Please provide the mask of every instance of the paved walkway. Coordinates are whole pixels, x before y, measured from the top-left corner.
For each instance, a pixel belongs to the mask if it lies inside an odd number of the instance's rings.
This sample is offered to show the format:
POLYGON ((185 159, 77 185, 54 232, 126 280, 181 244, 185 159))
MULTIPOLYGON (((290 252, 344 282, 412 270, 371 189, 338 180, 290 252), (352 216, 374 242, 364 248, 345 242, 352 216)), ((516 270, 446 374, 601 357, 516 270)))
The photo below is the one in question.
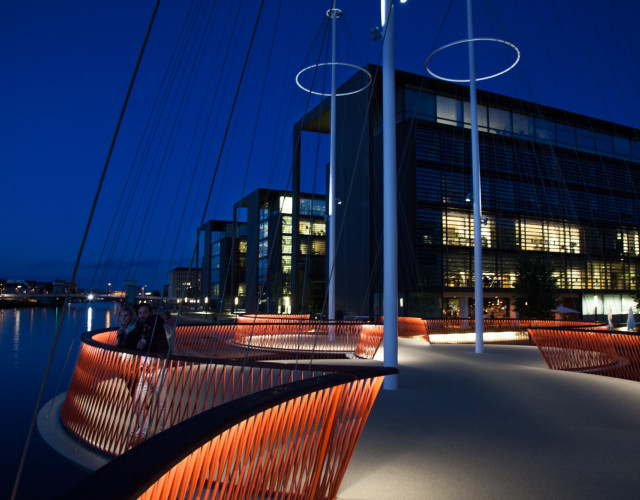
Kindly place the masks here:
POLYGON ((640 383, 592 375, 549 370, 535 347, 485 345, 485 354, 475 354, 473 345, 428 345, 424 341, 400 339, 400 389, 380 392, 338 494, 338 500, 375 499, 608 499, 640 498, 640 383))

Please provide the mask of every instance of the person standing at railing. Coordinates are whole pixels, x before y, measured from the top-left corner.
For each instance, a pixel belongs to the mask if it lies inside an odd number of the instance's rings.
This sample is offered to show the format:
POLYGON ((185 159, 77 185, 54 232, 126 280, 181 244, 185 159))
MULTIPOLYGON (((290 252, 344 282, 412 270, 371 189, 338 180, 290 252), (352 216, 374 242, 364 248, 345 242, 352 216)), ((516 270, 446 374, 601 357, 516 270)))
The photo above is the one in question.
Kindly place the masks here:
POLYGON ((172 353, 174 351, 175 341, 175 330, 176 324, 174 319, 168 311, 164 311, 161 315, 164 320, 164 326, 168 342, 169 349, 169 353, 172 353))
POLYGON ((116 346, 124 348, 127 336, 136 328, 136 318, 137 314, 134 308, 130 305, 126 305, 121 307, 118 315, 120 326, 117 331, 117 341, 116 346))
POLYGON ((137 350, 160 354, 168 354, 169 346, 164 326, 164 321, 161 316, 154 314, 151 305, 147 303, 143 303, 138 306, 136 328, 130 334, 126 336, 124 347, 137 350))
MULTIPOLYGON (((142 365, 139 377, 134 382, 135 390, 132 394, 137 423, 135 429, 131 433, 134 443, 148 438, 149 430, 154 421, 159 421, 155 430, 162 430, 166 424, 167 418, 165 414, 166 396, 163 392, 162 388, 166 373, 167 359, 155 359, 142 356, 141 361, 142 365)), ((168 355, 169 347, 163 318, 158 315, 154 314, 151 305, 143 302, 138 308, 137 315, 137 326, 126 338, 125 347, 152 354, 160 354, 164 358, 168 355)))

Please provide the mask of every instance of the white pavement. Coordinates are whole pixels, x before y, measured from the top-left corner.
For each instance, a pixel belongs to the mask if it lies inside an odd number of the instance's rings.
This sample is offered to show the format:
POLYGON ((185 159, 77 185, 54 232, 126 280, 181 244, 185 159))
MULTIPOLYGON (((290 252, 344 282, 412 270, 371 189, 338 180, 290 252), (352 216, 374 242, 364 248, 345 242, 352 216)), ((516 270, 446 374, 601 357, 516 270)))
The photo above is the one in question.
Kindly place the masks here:
POLYGON ((593 375, 550 370, 535 347, 485 345, 485 354, 474 354, 474 345, 428 345, 423 340, 399 339, 400 376, 398 390, 380 392, 356 449, 338 496, 339 500, 374 499, 635 499, 640 498, 640 383, 593 375))

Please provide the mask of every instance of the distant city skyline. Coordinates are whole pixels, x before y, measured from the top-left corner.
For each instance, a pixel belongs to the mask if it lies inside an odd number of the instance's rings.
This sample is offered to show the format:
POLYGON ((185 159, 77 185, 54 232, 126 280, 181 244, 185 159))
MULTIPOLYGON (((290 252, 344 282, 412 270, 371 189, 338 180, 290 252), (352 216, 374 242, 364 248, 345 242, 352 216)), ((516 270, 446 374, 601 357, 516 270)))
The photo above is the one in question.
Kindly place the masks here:
MULTIPOLYGON (((192 65, 198 47, 195 41, 185 53, 173 52, 184 20, 195 7, 173 0, 161 4, 99 200, 76 280, 80 288, 105 288, 108 281, 120 285, 129 277, 156 290, 168 282, 169 269, 191 264, 197 229, 202 219, 231 219, 232 204, 257 187, 287 189, 292 148, 292 126, 317 100, 295 87, 294 77, 301 68, 328 60, 325 12, 332 1, 265 4, 222 155, 218 156, 259 4, 202 6, 196 17, 201 24, 211 21, 202 49, 202 66, 192 65), (173 59, 183 64, 165 74, 173 59), (211 202, 204 208, 214 174, 211 202), (228 45, 230 62, 221 66, 228 45), (162 82, 174 82, 166 95, 162 82)), ((0 21, 0 58, 4 64, 4 77, 0 81, 0 159, 2 171, 3 241, 0 247, 0 279, 69 280, 112 136, 153 7, 153 2, 91 4, 75 1, 56 4, 39 0, 27 0, 5 6, 5 14, 0 21)), ((519 46, 523 59, 511 73, 479 84, 479 88, 629 126, 639 128, 640 35, 632 23, 640 17, 639 6, 631 2, 582 1, 517 3, 500 0, 474 1, 475 36, 505 39, 519 46)), ((410 0, 396 9, 396 68, 425 75, 424 63, 432 50, 466 36, 465 1, 435 3, 410 0)), ((371 41, 370 28, 380 25, 378 2, 346 0, 337 4, 345 12, 339 22, 338 60, 360 65, 379 62, 381 43, 371 41)), ((303 190, 324 193, 324 168, 329 156, 326 138, 303 137, 309 157, 303 160, 303 190)), ((512 54, 490 44, 478 44, 478 73, 491 72, 508 61, 512 54)), ((466 53, 463 45, 435 61, 440 71, 455 76, 466 74, 466 53)), ((189 28, 197 38, 204 27, 197 24, 189 28)))

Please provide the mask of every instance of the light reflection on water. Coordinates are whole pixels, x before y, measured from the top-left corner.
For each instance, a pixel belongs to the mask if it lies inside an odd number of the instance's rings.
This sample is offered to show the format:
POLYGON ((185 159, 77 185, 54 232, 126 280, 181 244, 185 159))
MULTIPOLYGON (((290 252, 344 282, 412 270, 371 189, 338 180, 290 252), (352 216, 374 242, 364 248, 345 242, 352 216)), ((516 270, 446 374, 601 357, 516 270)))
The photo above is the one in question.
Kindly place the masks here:
POLYGON ((87 310, 87 331, 91 331, 92 329, 92 323, 93 311, 93 307, 91 306, 89 306, 87 310))
MULTIPOLYGON (((111 303, 94 303, 89 306, 85 304, 73 304, 64 311, 54 308, 0 309, 0 392, 5 402, 10 402, 10 411, 0 411, 0 441, 2 445, 0 456, 0 498, 9 498, 44 374, 60 314, 65 316, 44 395, 43 404, 50 400, 56 393, 66 391, 72 374, 79 347, 79 336, 87 330, 109 327, 120 305, 111 303), (65 367, 67 355, 70 361, 65 367)), ((84 474, 48 447, 35 430, 17 497, 21 499, 58 497, 70 486, 79 480, 84 474)))

